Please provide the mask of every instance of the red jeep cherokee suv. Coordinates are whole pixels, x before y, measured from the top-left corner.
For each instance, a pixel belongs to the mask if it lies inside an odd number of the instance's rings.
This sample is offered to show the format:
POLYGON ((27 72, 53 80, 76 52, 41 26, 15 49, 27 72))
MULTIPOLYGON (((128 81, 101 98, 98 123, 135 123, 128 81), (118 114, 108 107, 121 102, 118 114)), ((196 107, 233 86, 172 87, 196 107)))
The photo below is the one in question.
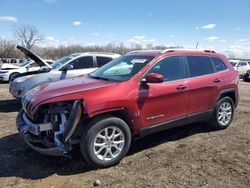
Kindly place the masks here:
POLYGON ((17 128, 29 146, 33 149, 43 154, 62 156, 67 156, 74 144, 80 144, 81 152, 84 158, 91 164, 98 167, 107 167, 117 164, 128 152, 131 142, 131 138, 144 136, 150 133, 200 121, 206 121, 217 129, 226 129, 232 121, 235 108, 238 102, 238 74, 223 55, 207 50, 203 51, 193 50, 171 50, 160 51, 134 51, 114 60, 88 75, 76 77, 54 82, 39 86, 30 91, 22 100, 23 109, 19 113, 16 120, 17 128))

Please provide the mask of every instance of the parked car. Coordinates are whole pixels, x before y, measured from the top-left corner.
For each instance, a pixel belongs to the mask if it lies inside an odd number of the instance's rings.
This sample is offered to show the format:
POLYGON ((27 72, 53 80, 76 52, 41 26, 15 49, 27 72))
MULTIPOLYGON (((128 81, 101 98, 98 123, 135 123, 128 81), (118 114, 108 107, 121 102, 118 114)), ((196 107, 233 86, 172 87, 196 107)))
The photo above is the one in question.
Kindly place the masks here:
POLYGON ((49 83, 36 87, 21 99, 23 108, 19 113, 16 120, 16 125, 19 132, 23 137, 26 143, 34 150, 43 154, 61 156, 68 156, 74 144, 80 144, 80 149, 83 156, 90 164, 99 167, 107 167, 117 164, 128 152, 132 138, 141 137, 159 131, 200 121, 205 121, 217 129, 225 129, 231 124, 238 101, 238 74, 224 56, 213 51, 200 51, 176 50, 172 49, 159 52, 142 52, 130 53, 114 60, 90 74, 49 83))
POLYGON ((75 76, 87 74, 94 71, 99 67, 104 65, 110 61, 120 56, 119 54, 104 52, 87 52, 83 53, 75 53, 64 57, 56 61, 50 65, 52 67, 50 72, 45 73, 33 76, 34 75, 29 75, 20 77, 10 82, 9 89, 10 93, 16 98, 20 98, 24 96, 27 92, 39 85, 42 84, 75 76))
POLYGON ((22 63, 18 66, 19 65, 7 64, 9 63, 2 64, 0 71, 0 81, 10 81, 19 76, 22 74, 27 74, 25 73, 32 74, 36 74, 50 71, 51 67, 47 62, 39 57, 35 54, 29 50, 23 47, 19 46, 17 46, 17 50, 18 49, 31 59, 22 63))
POLYGON ((48 59, 44 60, 50 65, 56 61, 49 59, 47 60, 48 59))
POLYGON ((245 75, 244 74, 243 80, 246 82, 250 82, 250 69, 248 70, 247 71, 245 75))
POLYGON ((239 73, 240 78, 243 78, 246 73, 247 70, 250 69, 250 66, 248 62, 247 61, 235 60, 230 60, 229 62, 233 65, 234 69, 238 71, 239 73))

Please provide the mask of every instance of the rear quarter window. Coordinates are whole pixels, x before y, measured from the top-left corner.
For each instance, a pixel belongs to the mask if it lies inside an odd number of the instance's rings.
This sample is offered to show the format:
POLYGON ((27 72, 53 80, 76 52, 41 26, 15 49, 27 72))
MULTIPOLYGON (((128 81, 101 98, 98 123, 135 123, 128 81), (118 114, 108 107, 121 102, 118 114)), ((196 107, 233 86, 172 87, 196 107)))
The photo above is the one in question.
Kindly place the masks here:
POLYGON ((210 74, 214 72, 213 69, 212 63, 209 57, 205 56, 187 56, 187 60, 189 71, 190 77, 195 77, 210 74))
POLYGON ((221 59, 216 57, 211 57, 212 60, 216 71, 217 72, 223 71, 227 69, 227 67, 221 59))

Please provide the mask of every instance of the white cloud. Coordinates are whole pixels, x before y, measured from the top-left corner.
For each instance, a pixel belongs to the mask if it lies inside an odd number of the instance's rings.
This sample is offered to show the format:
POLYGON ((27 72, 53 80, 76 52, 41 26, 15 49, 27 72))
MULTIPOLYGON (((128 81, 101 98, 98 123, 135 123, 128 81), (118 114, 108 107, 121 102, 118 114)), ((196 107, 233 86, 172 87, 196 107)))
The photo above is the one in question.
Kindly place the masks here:
POLYGON ((92 35, 96 37, 100 36, 100 33, 96 32, 92 33, 92 35))
POLYGON ((43 39, 45 40, 42 40, 39 44, 39 46, 44 47, 56 47, 60 46, 62 42, 57 39, 53 38, 55 37, 49 36, 47 36, 43 39))
POLYGON ((48 36, 47 35, 46 39, 51 41, 55 40, 54 37, 48 36))
POLYGON ((243 42, 248 42, 250 40, 246 38, 244 38, 239 40, 237 41, 242 43, 243 42))
POLYGON ((56 0, 45 0, 45 2, 52 4, 58 1, 56 0))
POLYGON ((158 40, 155 38, 148 38, 144 35, 136 35, 138 36, 134 36, 126 41, 130 42, 133 46, 133 44, 139 44, 143 46, 146 46, 148 44, 153 44, 158 40))
POLYGON ((16 17, 14 16, 0 16, 0 21, 4 21, 13 22, 17 22, 18 21, 16 17))
POLYGON ((95 46, 97 44, 92 42, 91 43, 87 43, 86 46, 95 46))
POLYGON ((210 24, 202 26, 203 29, 212 29, 216 27, 216 24, 210 24))
POLYGON ((117 36, 113 33, 109 33, 108 37, 112 37, 117 36))
POLYGON ((242 28, 238 27, 233 29, 235 30, 233 31, 238 31, 242 28))
POLYGON ((146 36, 142 35, 138 35, 140 36, 134 36, 133 39, 137 40, 141 40, 146 38, 146 36))
POLYGON ((224 49, 220 51, 229 57, 231 57, 243 59, 250 59, 250 40, 246 38, 245 38, 238 40, 233 43, 224 49))
POLYGON ((220 42, 224 43, 228 41, 226 39, 222 39, 221 38, 220 42))
POLYGON ((153 43, 157 41, 158 40, 154 38, 152 39, 144 39, 143 42, 147 44, 153 43))
POLYGON ((79 21, 75 21, 71 23, 73 24, 71 25, 78 26, 82 25, 83 24, 79 21))
POLYGON ((210 42, 212 42, 219 39, 219 37, 217 36, 209 36, 211 37, 207 37, 206 40, 210 42))

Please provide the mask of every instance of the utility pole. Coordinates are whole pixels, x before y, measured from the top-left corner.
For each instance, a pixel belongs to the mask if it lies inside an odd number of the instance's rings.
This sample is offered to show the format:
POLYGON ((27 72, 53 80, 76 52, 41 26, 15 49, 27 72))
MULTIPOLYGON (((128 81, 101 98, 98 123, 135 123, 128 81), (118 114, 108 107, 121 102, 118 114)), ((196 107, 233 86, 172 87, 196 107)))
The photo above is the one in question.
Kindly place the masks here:
POLYGON ((199 41, 197 41, 196 45, 196 49, 198 49, 199 41))

